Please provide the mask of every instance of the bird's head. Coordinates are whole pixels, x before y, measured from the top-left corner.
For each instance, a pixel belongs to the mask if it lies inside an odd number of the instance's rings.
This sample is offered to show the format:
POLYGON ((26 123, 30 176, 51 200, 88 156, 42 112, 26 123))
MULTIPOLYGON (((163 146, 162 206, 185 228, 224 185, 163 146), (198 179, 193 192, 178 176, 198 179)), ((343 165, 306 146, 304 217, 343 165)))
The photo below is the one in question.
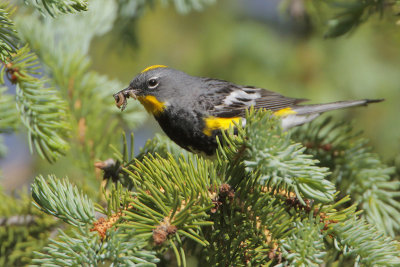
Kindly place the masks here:
POLYGON ((131 97, 139 100, 143 105, 147 111, 155 115, 159 114, 170 102, 180 94, 181 95, 186 92, 182 92, 181 88, 185 88, 185 84, 189 82, 192 77, 183 72, 169 68, 163 65, 154 65, 145 69, 132 80, 127 88, 120 91, 114 95, 117 107, 121 108, 123 111, 127 103, 127 98, 131 97))

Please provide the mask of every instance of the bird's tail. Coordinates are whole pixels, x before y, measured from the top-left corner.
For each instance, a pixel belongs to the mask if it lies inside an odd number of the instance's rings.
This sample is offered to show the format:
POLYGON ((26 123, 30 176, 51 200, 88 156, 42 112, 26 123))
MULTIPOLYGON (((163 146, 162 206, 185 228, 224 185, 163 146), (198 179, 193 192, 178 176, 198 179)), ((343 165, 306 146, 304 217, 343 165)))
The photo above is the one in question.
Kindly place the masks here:
POLYGON ((375 103, 383 101, 385 99, 372 99, 374 100, 364 99, 366 100, 341 101, 323 104, 301 105, 296 106, 291 108, 295 113, 286 117, 282 118, 282 129, 288 129, 292 127, 304 124, 311 121, 317 117, 322 113, 333 110, 351 107, 358 106, 365 106, 371 103, 375 103))
POLYGON ((335 102, 323 104, 304 105, 300 105, 292 108, 298 115, 305 115, 318 113, 322 113, 327 111, 345 108, 357 106, 366 106, 371 103, 375 103, 383 101, 385 99, 374 99, 372 100, 368 99, 363 99, 365 100, 342 101, 335 102))

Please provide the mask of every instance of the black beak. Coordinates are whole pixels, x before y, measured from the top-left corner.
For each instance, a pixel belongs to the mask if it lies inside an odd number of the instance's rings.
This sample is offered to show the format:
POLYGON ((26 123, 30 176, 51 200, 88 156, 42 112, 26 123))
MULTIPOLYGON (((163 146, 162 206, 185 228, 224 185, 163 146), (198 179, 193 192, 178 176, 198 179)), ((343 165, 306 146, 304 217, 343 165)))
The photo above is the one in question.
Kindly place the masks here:
POLYGON ((116 106, 121 109, 122 112, 125 108, 127 104, 127 99, 130 97, 137 99, 136 93, 138 92, 138 89, 134 89, 134 88, 129 87, 127 88, 126 88, 113 95, 114 98, 116 102, 116 106))

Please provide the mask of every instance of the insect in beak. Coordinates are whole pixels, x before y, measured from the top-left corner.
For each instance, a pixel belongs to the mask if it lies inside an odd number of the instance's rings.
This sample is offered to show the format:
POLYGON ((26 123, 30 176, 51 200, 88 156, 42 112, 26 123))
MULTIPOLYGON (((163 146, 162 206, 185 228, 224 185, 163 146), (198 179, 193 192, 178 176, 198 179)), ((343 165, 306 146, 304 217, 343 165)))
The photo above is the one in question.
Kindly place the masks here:
POLYGON ((130 97, 137 99, 137 97, 135 93, 137 90, 130 87, 126 88, 113 95, 114 98, 116 102, 116 106, 121 109, 122 112, 125 108, 127 104, 127 99, 130 97))

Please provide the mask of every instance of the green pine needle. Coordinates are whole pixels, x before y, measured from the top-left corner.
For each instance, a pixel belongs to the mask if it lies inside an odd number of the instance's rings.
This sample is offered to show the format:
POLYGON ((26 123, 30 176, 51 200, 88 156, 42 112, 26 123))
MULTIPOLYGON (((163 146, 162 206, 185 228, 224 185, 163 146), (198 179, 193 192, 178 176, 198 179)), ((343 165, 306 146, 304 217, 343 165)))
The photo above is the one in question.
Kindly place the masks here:
POLYGON ((67 179, 59 180, 54 176, 50 176, 46 179, 42 176, 37 176, 32 187, 32 196, 35 202, 35 206, 41 210, 58 218, 59 218, 68 223, 75 226, 83 226, 92 223, 94 220, 94 208, 91 200, 80 192, 77 187, 72 185, 67 179))
POLYGON ((384 231, 393 237, 400 228, 400 204, 399 198, 400 181, 393 179, 394 167, 388 166, 382 162, 378 155, 372 152, 372 148, 368 146, 368 141, 360 137, 360 133, 353 130, 351 124, 340 122, 333 122, 331 116, 323 120, 318 120, 295 130, 292 136, 295 140, 299 140, 308 146, 307 152, 313 155, 320 160, 322 166, 329 167, 332 173, 328 178, 335 183, 338 189, 345 194, 350 195, 355 203, 359 205, 359 208, 365 211, 365 215, 368 221, 375 224, 382 231, 384 231))
POLYGON ((279 125, 280 121, 272 116, 271 112, 250 110, 246 115, 246 127, 242 128, 238 122, 238 136, 228 134, 224 135, 223 144, 219 149, 219 161, 227 160, 232 164, 236 165, 235 161, 240 160, 244 167, 246 172, 250 174, 258 175, 259 183, 273 190, 295 192, 300 201, 304 204, 304 198, 308 198, 320 202, 328 202, 333 200, 333 194, 335 191, 334 185, 329 181, 326 178, 329 173, 327 168, 317 166, 318 161, 304 153, 305 148, 301 145, 293 142, 288 134, 283 132, 279 125))
POLYGON ((0 6, 0 61, 4 63, 8 61, 9 58, 11 58, 11 54, 16 52, 19 39, 13 23, 9 18, 10 8, 7 3, 1 3, 0 6))
POLYGON ((52 17, 55 17, 60 14, 74 13, 84 11, 88 9, 87 1, 83 0, 25 0, 25 4, 31 5, 40 11, 44 15, 48 14, 52 17))
POLYGON ((86 230, 79 228, 79 231, 75 231, 69 235, 60 230, 59 240, 51 240, 49 245, 44 249, 44 252, 35 252, 36 256, 33 261, 34 266, 97 266, 106 264, 113 266, 154 267, 159 260, 155 257, 154 253, 144 250, 145 243, 131 235, 135 231, 111 231, 107 239, 100 242, 99 236, 95 233, 91 233, 86 230))
POLYGON ((19 115, 17 110, 15 106, 15 97, 9 94, 6 94, 7 88, 0 86, 0 133, 8 132, 16 129, 19 121, 19 115))

